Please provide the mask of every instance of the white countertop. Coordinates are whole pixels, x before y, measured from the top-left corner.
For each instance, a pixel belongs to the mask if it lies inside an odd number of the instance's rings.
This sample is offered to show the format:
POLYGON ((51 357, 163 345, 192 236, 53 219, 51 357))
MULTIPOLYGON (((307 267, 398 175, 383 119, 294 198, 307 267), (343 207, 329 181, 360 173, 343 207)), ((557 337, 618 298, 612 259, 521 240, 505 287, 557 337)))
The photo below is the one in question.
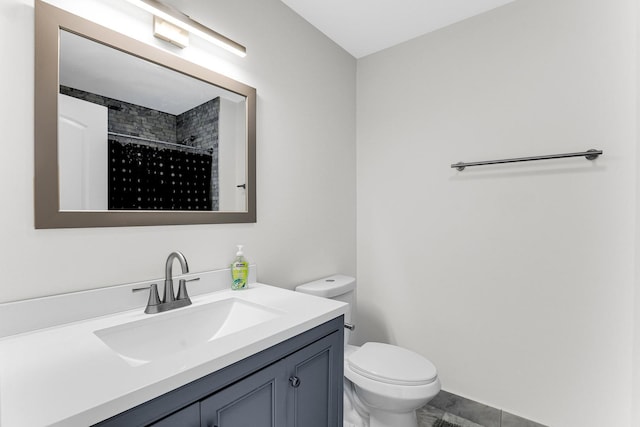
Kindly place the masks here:
POLYGON ((227 337, 138 366, 131 366, 97 337, 94 331, 154 316, 160 316, 172 312, 150 315, 143 313, 144 307, 9 336, 0 339, 0 427, 70 426, 87 427, 227 366, 345 313, 346 304, 257 283, 242 291, 221 290, 192 297, 193 307, 231 297, 270 307, 283 312, 280 316, 227 337))

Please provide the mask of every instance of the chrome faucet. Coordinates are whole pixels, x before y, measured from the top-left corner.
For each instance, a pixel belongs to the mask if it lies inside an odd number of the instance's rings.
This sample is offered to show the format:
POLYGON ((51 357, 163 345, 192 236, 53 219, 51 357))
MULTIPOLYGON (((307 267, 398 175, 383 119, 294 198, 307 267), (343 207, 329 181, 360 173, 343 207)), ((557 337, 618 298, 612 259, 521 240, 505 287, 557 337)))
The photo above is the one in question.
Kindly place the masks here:
POLYGON ((187 282, 199 280, 201 278, 185 279, 180 279, 177 298, 174 293, 172 268, 174 260, 177 259, 180 263, 183 275, 189 272, 187 260, 181 252, 172 252, 167 259, 165 268, 164 294, 161 302, 158 293, 157 284, 152 284, 148 287, 139 288, 135 288, 131 291, 135 292, 149 289, 150 293, 145 313, 151 314, 158 313, 190 305, 192 303, 187 291, 186 284, 187 282))

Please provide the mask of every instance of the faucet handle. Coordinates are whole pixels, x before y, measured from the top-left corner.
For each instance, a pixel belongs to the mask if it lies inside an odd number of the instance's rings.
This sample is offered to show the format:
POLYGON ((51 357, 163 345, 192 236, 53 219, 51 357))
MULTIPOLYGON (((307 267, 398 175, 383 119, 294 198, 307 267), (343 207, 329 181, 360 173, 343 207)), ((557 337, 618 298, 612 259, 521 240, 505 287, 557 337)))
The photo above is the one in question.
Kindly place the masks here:
POLYGON ((176 299, 177 300, 190 299, 187 291, 186 284, 188 282, 196 281, 200 280, 200 276, 195 278, 189 279, 180 279, 179 282, 179 286, 178 293, 176 299))
POLYGON ((135 288, 132 289, 132 292, 136 292, 145 290, 149 289, 149 297, 145 311, 147 313, 157 313, 157 306, 159 306, 161 302, 159 296, 157 285, 154 283, 147 287, 135 288))

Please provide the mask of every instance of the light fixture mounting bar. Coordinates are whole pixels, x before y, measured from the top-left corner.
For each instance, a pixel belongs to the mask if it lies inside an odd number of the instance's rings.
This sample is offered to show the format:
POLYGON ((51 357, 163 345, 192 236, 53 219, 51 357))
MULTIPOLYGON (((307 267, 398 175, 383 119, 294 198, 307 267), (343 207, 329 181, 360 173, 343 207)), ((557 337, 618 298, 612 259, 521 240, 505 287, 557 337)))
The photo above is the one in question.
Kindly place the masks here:
POLYGON ((242 45, 234 41, 196 21, 180 11, 158 0, 127 0, 131 3, 169 22, 194 34, 242 57, 246 56, 246 48, 242 45))
POLYGON ((169 42, 181 48, 187 47, 189 43, 189 32, 183 28, 177 26, 159 17, 154 15, 154 36, 161 39, 169 42))

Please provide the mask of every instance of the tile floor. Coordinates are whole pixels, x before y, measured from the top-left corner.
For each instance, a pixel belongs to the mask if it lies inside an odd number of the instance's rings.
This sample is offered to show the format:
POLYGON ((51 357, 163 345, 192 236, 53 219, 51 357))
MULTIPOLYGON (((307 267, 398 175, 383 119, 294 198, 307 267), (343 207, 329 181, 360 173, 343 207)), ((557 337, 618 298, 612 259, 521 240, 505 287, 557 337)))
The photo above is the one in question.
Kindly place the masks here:
POLYGON ((419 427, 432 427, 437 419, 442 419, 451 423, 456 424, 462 427, 546 427, 542 425, 525 419, 506 412, 456 395, 442 390, 430 403, 417 411, 419 427))
POLYGON ((433 427, 434 423, 439 419, 443 419, 445 421, 456 424, 462 427, 486 427, 481 425, 444 411, 444 410, 428 405, 418 410, 417 414, 419 427, 433 427))

